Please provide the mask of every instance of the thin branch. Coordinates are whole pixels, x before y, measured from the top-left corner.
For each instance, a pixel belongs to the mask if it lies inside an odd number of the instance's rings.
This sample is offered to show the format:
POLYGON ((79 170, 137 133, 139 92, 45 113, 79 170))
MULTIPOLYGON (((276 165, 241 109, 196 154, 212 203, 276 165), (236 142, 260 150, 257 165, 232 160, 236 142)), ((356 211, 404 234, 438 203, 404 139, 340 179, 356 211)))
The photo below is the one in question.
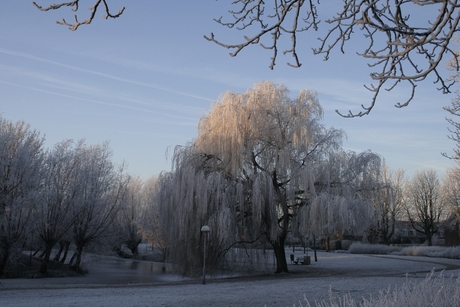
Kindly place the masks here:
MULTIPOLYGON (((344 5, 336 10, 336 15, 324 21, 329 26, 324 36, 319 38, 320 46, 312 49, 314 54, 323 55, 325 60, 329 59, 334 49, 338 49, 345 54, 345 47, 355 33, 361 33, 367 41, 362 53, 356 54, 370 61, 368 66, 376 70, 370 74, 374 84, 364 86, 373 93, 369 106, 362 105, 362 111, 349 111, 347 115, 337 111, 343 117, 357 117, 369 114, 375 105, 387 80, 392 80, 391 85, 385 91, 390 91, 403 82, 409 83, 411 90, 404 102, 395 103, 398 108, 407 106, 415 97, 417 83, 425 80, 429 75, 433 75, 441 93, 451 93, 450 89, 456 80, 447 81, 439 71, 439 66, 446 55, 455 57, 455 53, 449 46, 456 33, 460 31, 460 0, 439 1, 405 0, 384 1, 380 0, 344 0, 344 5), (432 19, 421 24, 420 19, 410 18, 422 8, 431 14, 432 19)), ((206 39, 228 49, 234 50, 230 55, 235 56, 250 45, 256 44, 273 52, 269 68, 273 69, 279 54, 278 50, 286 33, 291 42, 286 42, 288 47, 283 50, 284 55, 290 54, 294 60, 289 66, 296 67, 301 66, 298 50, 299 33, 319 29, 320 23, 318 9, 320 5, 319 1, 309 0, 274 0, 270 3, 259 0, 235 0, 232 4, 241 8, 230 12, 233 18, 232 22, 225 22, 222 17, 215 21, 223 26, 251 32, 251 37, 244 36, 244 42, 232 44, 223 43, 212 32, 206 39)))
MULTIPOLYGON (((66 21, 63 17, 62 21, 57 21, 57 24, 62 25, 68 26, 70 30, 74 31, 78 29, 79 26, 84 25, 90 24, 93 20, 100 4, 102 3, 104 5, 105 13, 107 15, 103 15, 102 18, 106 19, 110 18, 114 19, 119 17, 124 13, 125 7, 120 8, 117 14, 113 14, 111 13, 108 5, 107 0, 96 0, 95 4, 89 8, 90 12, 90 16, 86 19, 82 21, 79 21, 78 17, 75 13, 73 23, 66 21)), ((41 11, 57 10, 64 6, 72 7, 72 11, 77 12, 79 8, 79 0, 69 2, 65 2, 58 4, 53 4, 47 7, 43 7, 39 5, 35 2, 32 4, 36 7, 41 11)))

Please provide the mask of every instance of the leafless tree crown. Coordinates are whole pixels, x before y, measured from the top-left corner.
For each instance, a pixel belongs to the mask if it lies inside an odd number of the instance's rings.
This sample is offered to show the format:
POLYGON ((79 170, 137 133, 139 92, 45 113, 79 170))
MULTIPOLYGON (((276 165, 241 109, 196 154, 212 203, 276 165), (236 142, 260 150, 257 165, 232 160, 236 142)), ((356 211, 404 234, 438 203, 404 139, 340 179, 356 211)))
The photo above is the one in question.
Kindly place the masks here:
MULTIPOLYGON (((344 54, 344 48, 355 32, 361 32, 368 42, 363 51, 357 55, 372 61, 367 65, 376 70, 370 74, 375 83, 365 86, 374 94, 369 106, 362 105, 363 110, 357 113, 339 114, 345 117, 353 117, 366 115, 372 110, 382 89, 389 91, 403 81, 409 83, 412 90, 406 101, 396 103, 396 107, 406 107, 414 97, 417 82, 425 80, 428 75, 434 75, 439 90, 448 94, 454 81, 446 79, 439 73, 439 66, 444 56, 455 56, 449 45, 455 33, 459 31, 458 25, 460 20, 459 1, 443 0, 343 0, 343 6, 338 6, 334 16, 324 21, 328 27, 323 37, 319 38, 319 47, 313 49, 313 54, 322 54, 327 61, 333 49, 339 49, 344 54), (424 19, 426 14, 430 14, 428 19, 424 19)), ((326 10, 328 3, 320 5, 320 0, 272 0, 271 5, 261 0, 234 0, 233 4, 237 9, 229 11, 232 21, 226 22, 222 17, 215 19, 220 25, 256 34, 250 37, 245 36, 242 43, 230 44, 224 43, 212 33, 205 38, 233 51, 230 55, 235 56, 250 45, 259 44, 264 48, 272 51, 270 69, 274 68, 279 52, 292 55, 293 61, 287 64, 293 67, 300 67, 298 40, 299 33, 320 28, 320 9, 326 10), (287 48, 281 47, 283 34, 289 37, 291 42, 287 48)))
MULTIPOLYGON (((63 17, 62 21, 57 21, 58 24, 68 26, 70 30, 74 31, 78 29, 79 26, 91 23, 94 18, 97 11, 101 3, 103 4, 105 11, 105 15, 101 16, 105 19, 112 18, 116 18, 120 16, 124 11, 126 7, 123 7, 115 14, 110 13, 109 4, 108 6, 107 0, 96 0, 94 5, 88 9, 91 11, 90 16, 86 19, 82 21, 79 21, 78 17, 75 13, 74 18, 74 22, 67 22, 63 17)), ((68 2, 64 2, 57 4, 52 4, 47 7, 43 7, 39 5, 35 2, 33 2, 33 5, 42 11, 56 10, 61 8, 65 6, 72 7, 72 11, 77 12, 79 8, 79 4, 80 0, 76 0, 68 2)))

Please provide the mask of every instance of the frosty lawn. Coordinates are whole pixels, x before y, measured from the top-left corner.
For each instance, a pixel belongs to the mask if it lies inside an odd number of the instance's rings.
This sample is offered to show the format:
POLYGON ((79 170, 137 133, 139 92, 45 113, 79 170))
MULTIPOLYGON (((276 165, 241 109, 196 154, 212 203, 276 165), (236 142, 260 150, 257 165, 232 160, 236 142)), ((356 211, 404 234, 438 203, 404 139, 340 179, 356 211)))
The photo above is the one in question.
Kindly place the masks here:
MULTIPOLYGON (((284 273, 276 275, 254 277, 208 278, 206 285, 201 285, 199 278, 195 280, 184 280, 167 275, 160 279, 144 280, 140 282, 134 282, 136 273, 114 272, 109 277, 101 262, 86 265, 91 271, 86 277, 43 279, 36 280, 32 279, 2 279, 0 289, 1 306, 108 306, 112 307, 127 306, 291 306, 306 306, 305 296, 314 307, 317 300, 329 299, 329 290, 335 298, 348 295, 359 304, 363 297, 369 299, 369 295, 377 295, 380 290, 384 290, 391 286, 402 286, 407 280, 418 284, 424 282, 427 275, 434 270, 434 277, 438 276, 441 271, 446 278, 453 274, 454 279, 443 278, 442 282, 457 291, 457 300, 459 284, 457 278, 460 271, 460 260, 453 259, 410 256, 384 255, 366 255, 342 253, 332 253, 318 252, 318 263, 312 259, 312 264, 308 266, 289 264, 290 273, 284 273), (129 279, 131 283, 122 282, 129 279), (124 277, 118 279, 113 276, 124 277)), ((427 300, 417 297, 414 306, 418 306, 427 300)), ((303 253, 296 251, 296 256, 301 257, 303 253)), ((433 289, 433 298, 439 289, 433 289)), ((291 252, 286 249, 288 257, 291 252)))

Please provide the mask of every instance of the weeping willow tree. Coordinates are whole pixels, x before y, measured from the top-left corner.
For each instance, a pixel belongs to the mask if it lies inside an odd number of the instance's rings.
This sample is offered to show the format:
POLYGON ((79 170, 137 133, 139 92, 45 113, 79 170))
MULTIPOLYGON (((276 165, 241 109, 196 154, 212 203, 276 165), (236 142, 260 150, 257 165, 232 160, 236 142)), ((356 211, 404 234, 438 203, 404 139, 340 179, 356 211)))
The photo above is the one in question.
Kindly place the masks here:
POLYGON ((339 151, 329 153, 329 156, 318 165, 317 174, 314 185, 310 190, 310 204, 301 208, 296 217, 296 232, 300 237, 310 236, 326 238, 326 250, 329 250, 329 239, 342 235, 362 236, 370 226, 374 211, 372 198, 376 191, 381 189, 380 173, 382 165, 380 156, 370 151, 360 153, 339 151))
POLYGON ((310 90, 302 90, 296 99, 291 99, 285 86, 262 81, 244 93, 227 92, 213 105, 209 114, 201 118, 198 125, 198 135, 195 141, 183 147, 176 148, 173 160, 173 171, 160 176, 159 202, 161 207, 160 213, 164 222, 163 228, 169 248, 169 259, 180 266, 183 274, 189 274, 202 264, 202 241, 201 226, 206 224, 211 227, 209 250, 209 265, 223 266, 235 264, 235 258, 228 262, 228 255, 241 254, 236 262, 250 265, 259 260, 254 258, 255 251, 259 252, 268 246, 274 253, 276 272, 288 271, 284 246, 290 223, 297 210, 308 202, 308 198, 304 197, 314 184, 314 165, 329 152, 341 149, 343 131, 326 127, 320 123, 323 113, 315 92, 310 90))

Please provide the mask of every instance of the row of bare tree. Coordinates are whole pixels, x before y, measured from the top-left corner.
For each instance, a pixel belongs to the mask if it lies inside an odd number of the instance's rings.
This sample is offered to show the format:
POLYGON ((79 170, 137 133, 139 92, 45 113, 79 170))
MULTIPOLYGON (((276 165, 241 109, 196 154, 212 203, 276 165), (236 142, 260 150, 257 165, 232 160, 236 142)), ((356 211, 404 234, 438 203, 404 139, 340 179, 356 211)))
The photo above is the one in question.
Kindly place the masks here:
POLYGON ((94 243, 103 243, 118 251, 123 243, 136 255, 143 234, 152 236, 154 223, 147 218, 155 216, 153 212, 147 214, 150 209, 146 204, 151 202, 155 179, 145 183, 124 173, 124 165, 118 166, 112 162, 112 154, 107 142, 101 145, 88 145, 83 141, 76 142, 68 140, 59 143, 48 151, 43 148, 44 138, 23 122, 14 123, 0 117, 0 275, 3 274, 8 264, 13 262, 25 247, 32 249, 40 249, 44 252, 41 271, 44 275, 53 250, 60 243, 61 249, 54 259, 65 262, 70 244, 74 247, 74 255, 70 261, 76 270, 80 270, 82 253, 85 248, 94 243))
POLYGON ((433 170, 422 170, 408 180, 402 171, 390 171, 380 156, 370 151, 359 153, 343 150, 344 132, 321 124, 322 110, 314 91, 304 89, 295 100, 290 98, 288 89, 284 85, 261 81, 245 93, 226 93, 199 122, 197 139, 185 146, 175 148, 173 170, 144 182, 125 173, 123 165, 114 165, 108 144, 93 145, 67 140, 59 143, 50 150, 43 150, 43 138, 23 122, 13 123, 0 117, 0 274, 4 272, 9 261, 26 247, 43 250, 42 273, 46 274, 48 261, 57 245, 61 247, 54 259, 65 261, 70 244, 75 249, 71 262, 79 271, 83 249, 93 244, 102 244, 120 253, 122 244, 128 247, 134 256, 138 255, 137 248, 143 238, 165 249, 168 258, 182 274, 196 274, 202 266, 204 239, 200 229, 205 224, 211 228, 206 252, 209 256, 209 266, 220 269, 259 269, 258 264, 268 264, 269 254, 274 251, 277 272, 288 271, 284 245, 289 234, 304 240, 309 237, 332 237, 338 234, 366 235, 370 241, 388 243, 394 234, 396 220, 410 220, 415 230, 425 235, 429 245, 439 228, 439 222, 451 212, 460 218, 460 170, 449 170, 442 181, 433 170))

